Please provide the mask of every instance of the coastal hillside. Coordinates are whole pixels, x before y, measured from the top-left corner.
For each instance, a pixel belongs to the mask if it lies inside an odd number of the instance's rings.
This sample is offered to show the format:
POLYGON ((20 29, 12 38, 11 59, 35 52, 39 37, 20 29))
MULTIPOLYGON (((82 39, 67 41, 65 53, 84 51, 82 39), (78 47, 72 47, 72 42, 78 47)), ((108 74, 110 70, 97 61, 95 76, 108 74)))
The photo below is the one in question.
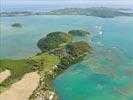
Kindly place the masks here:
POLYGON ((61 9, 52 11, 45 13, 48 15, 80 15, 93 16, 105 18, 112 18, 118 16, 133 16, 133 13, 129 13, 123 12, 119 9, 110 8, 104 7, 94 7, 90 8, 69 8, 61 9))
POLYGON ((2 17, 6 17, 21 16, 25 16, 40 15, 81 15, 90 16, 94 16, 104 18, 111 18, 119 16, 128 16, 133 17, 133 13, 132 12, 128 13, 130 12, 126 12, 124 11, 129 11, 132 9, 119 9, 104 7, 93 7, 89 8, 67 8, 54 10, 42 12, 36 12, 28 11, 12 12, 0 12, 0 16, 2 17))
POLYGON ((46 51, 59 47, 59 45, 64 43, 71 42, 72 41, 72 37, 67 34, 63 32, 51 32, 53 33, 49 33, 46 37, 42 38, 38 41, 37 45, 40 49, 42 52, 46 51))

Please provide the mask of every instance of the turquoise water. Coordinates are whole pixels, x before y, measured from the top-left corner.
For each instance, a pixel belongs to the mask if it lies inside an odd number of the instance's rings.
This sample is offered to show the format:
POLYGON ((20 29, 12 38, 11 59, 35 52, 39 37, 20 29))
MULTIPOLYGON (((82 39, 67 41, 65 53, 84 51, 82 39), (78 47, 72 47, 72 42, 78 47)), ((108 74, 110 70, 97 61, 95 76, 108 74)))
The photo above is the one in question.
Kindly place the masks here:
POLYGON ((1 18, 1 53, 0 58, 23 58, 31 56, 40 51, 36 46, 36 42, 43 36, 50 32, 55 31, 63 31, 67 32, 72 29, 83 29, 92 33, 90 36, 84 37, 75 37, 75 41, 84 40, 92 44, 94 48, 93 53, 89 56, 85 57, 83 61, 77 64, 72 66, 62 74, 53 81, 53 85, 56 91, 59 96, 60 100, 133 100, 133 45, 133 17, 129 17, 103 18, 83 16, 29 16, 25 17, 5 17, 1 18), (12 28, 11 25, 16 22, 22 23, 23 27, 21 28, 12 28), (102 27, 101 31, 104 33, 101 35, 97 34, 97 27, 102 27))
POLYGON ((60 100, 132 100, 133 98, 133 64, 133 60, 130 59, 123 54, 119 49, 115 48, 97 46, 95 51, 91 55, 87 57, 80 63, 73 66, 66 71, 56 79, 53 82, 56 91, 59 95, 60 100))
POLYGON ((133 45, 132 47, 133 40, 132 35, 133 37, 133 28, 132 30, 133 22, 133 18, 131 17, 118 17, 110 19, 105 19, 96 17, 80 16, 32 16, 28 16, 24 17, 2 17, 0 22, 1 26, 1 54, 1 58, 16 58, 29 57, 29 56, 34 54, 40 50, 36 47, 36 42, 43 36, 44 36, 48 33, 54 31, 64 31, 66 32, 72 29, 82 29, 93 32, 95 26, 102 26, 103 30, 103 35, 100 36, 95 38, 95 42, 97 40, 105 44, 119 47, 120 48, 124 49, 124 53, 125 51, 127 55, 133 57, 132 50, 133 52, 133 45), (21 28, 12 28, 11 25, 12 24, 16 22, 18 22, 22 24, 24 26, 21 28))
MULTIPOLYGON (((98 18, 90 19, 89 23, 90 22, 92 26, 100 25, 102 28, 103 34, 101 35, 93 34, 92 36, 88 37, 76 37, 75 41, 81 40, 85 40, 93 45, 94 49, 93 53, 89 56, 85 58, 82 62, 73 66, 66 71, 56 79, 53 82, 56 91, 59 95, 60 100, 133 100, 133 52, 132 54, 133 48, 133 28, 132 30, 133 24, 133 18, 121 17, 116 17, 118 18, 108 19, 100 19, 98 18)), ((89 29, 93 32, 95 28, 94 28, 89 29)))

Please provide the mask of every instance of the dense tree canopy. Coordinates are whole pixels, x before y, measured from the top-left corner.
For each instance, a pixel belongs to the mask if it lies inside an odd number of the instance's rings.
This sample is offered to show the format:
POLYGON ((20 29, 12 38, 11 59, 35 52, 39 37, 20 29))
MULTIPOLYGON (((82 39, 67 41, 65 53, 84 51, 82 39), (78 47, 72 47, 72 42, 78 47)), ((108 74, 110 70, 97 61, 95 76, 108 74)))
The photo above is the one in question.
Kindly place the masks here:
POLYGON ((82 30, 72 30, 67 33, 73 36, 77 36, 75 35, 79 36, 83 36, 91 34, 90 33, 86 31, 82 30))
POLYGON ((15 23, 10 26, 14 27, 21 27, 23 26, 19 23, 15 23))
POLYGON ((65 47, 68 52, 73 56, 79 56, 85 53, 87 53, 91 52, 92 48, 89 44, 83 41, 79 41, 81 42, 74 42, 66 45, 65 47))
POLYGON ((67 44, 64 48, 66 50, 62 50, 62 51, 61 53, 61 49, 59 55, 61 54, 61 61, 59 65, 61 69, 65 69, 71 65, 76 63, 82 60, 83 57, 88 54, 91 53, 92 49, 92 47, 87 43, 83 41, 79 41, 81 42, 75 42, 67 44))
POLYGON ((60 44, 70 42, 72 41, 72 37, 69 35, 63 32, 51 32, 53 33, 49 33, 45 38, 41 38, 38 42, 37 45, 41 50, 42 52, 50 50, 58 47, 60 44))

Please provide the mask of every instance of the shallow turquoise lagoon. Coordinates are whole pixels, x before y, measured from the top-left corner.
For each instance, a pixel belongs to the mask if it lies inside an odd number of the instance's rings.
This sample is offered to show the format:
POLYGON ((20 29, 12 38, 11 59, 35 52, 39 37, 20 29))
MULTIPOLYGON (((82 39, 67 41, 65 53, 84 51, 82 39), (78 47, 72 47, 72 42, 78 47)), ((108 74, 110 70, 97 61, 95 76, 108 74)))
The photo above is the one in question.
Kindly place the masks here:
POLYGON ((93 45, 94 49, 91 55, 86 57, 83 61, 77 64, 72 66, 62 74, 53 81, 53 85, 60 99, 61 100, 133 100, 133 17, 126 17, 106 18, 102 18, 86 16, 27 16, 23 17, 2 17, 0 22, 1 26, 1 48, 0 46, 1 53, 0 58, 23 58, 31 56, 40 51, 36 46, 37 41, 43 36, 50 32, 55 31, 63 31, 67 32, 72 29, 83 29, 92 33, 90 36, 84 37, 75 37, 75 41, 85 40, 93 45), (22 23, 23 28, 15 28, 11 27, 11 23, 12 24, 16 22, 22 23), (100 31, 104 34, 98 34, 98 31, 100 31))
POLYGON ((73 66, 66 71, 56 79, 53 82, 56 91, 59 95, 60 100, 132 100, 133 98, 133 65, 132 60, 125 56, 123 52, 120 49, 116 48, 109 47, 103 46, 98 46, 98 45, 94 48, 96 49, 91 55, 87 57, 81 62, 80 63, 73 66))
POLYGON ((2 17, 0 22, 1 28, 1 49, 0 47, 1 53, 1 58, 19 58, 28 57, 34 54, 40 50, 36 47, 36 42, 43 36, 44 36, 48 33, 54 31, 64 31, 66 32, 72 29, 82 29, 92 32, 90 31, 94 32, 96 26, 101 26, 104 34, 96 38, 95 39, 105 44, 109 45, 116 46, 123 49, 126 53, 128 56, 132 56, 133 58, 132 50, 133 52, 133 45, 132 47, 133 41, 133 18, 131 17, 126 17, 106 18, 91 17, 85 16, 25 16, 23 17, 2 17), (11 25, 12 24, 16 22, 20 23, 24 26, 21 28, 12 28, 11 25))

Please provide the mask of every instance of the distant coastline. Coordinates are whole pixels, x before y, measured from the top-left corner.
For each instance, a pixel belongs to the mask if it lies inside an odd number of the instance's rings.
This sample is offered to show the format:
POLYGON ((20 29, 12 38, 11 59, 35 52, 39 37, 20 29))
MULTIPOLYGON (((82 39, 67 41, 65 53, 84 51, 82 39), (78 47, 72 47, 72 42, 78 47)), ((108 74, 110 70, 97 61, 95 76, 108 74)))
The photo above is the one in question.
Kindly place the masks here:
POLYGON ((81 15, 90 16, 94 16, 104 18, 111 18, 119 16, 128 16, 133 17, 133 13, 131 9, 124 9, 120 8, 118 9, 103 7, 94 7, 90 8, 67 8, 54 10, 45 12, 46 11, 42 12, 36 12, 28 11, 12 12, 0 12, 0 16, 3 17, 12 17, 19 16, 17 17, 23 16, 27 16, 42 15, 81 15))

